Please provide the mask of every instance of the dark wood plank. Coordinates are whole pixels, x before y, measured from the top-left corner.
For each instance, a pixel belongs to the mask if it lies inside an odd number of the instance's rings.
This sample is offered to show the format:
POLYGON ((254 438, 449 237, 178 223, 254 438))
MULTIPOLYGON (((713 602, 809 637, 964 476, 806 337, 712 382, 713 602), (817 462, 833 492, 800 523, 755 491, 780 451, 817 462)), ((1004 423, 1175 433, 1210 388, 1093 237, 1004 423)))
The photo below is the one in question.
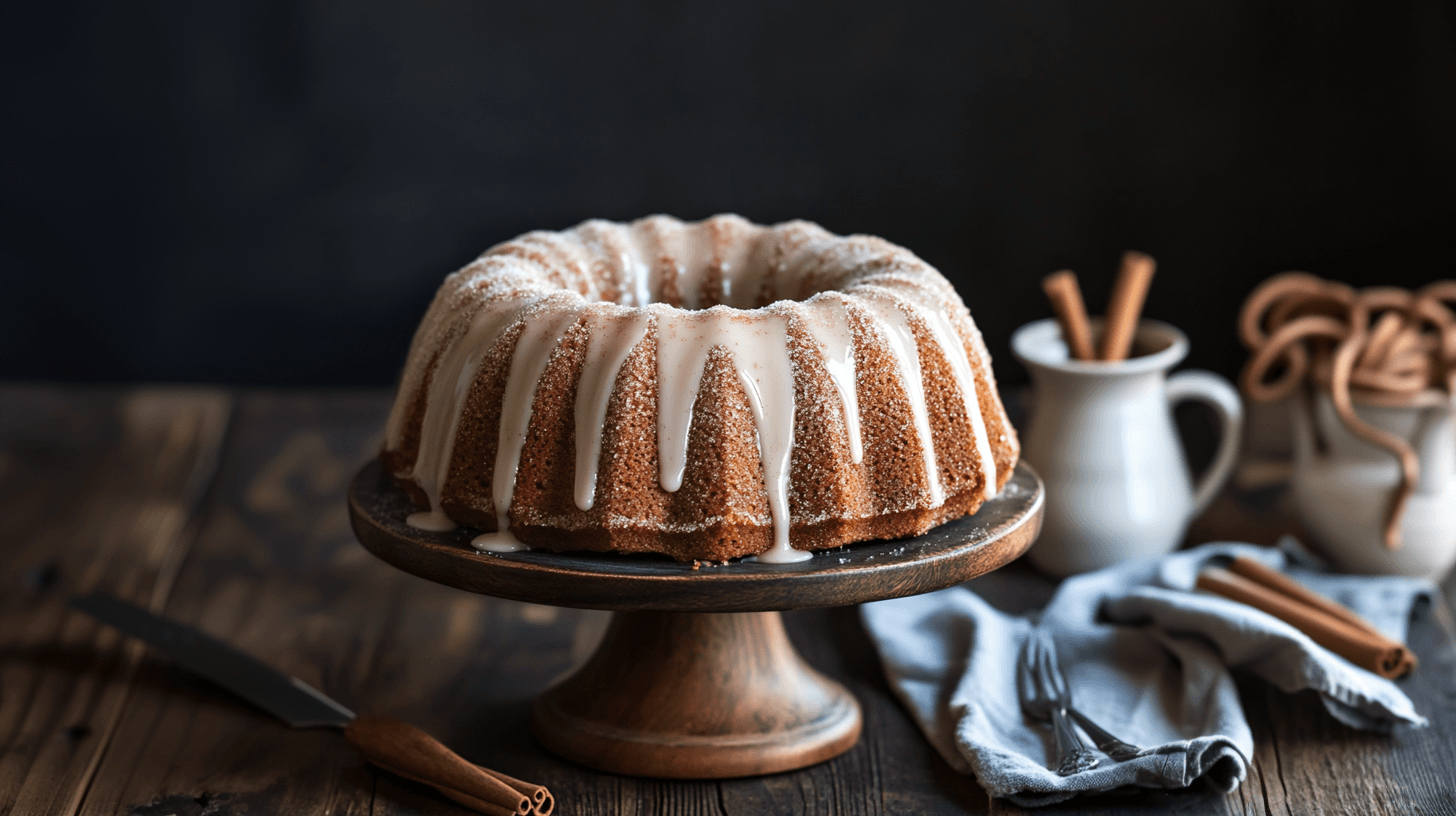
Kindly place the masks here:
POLYGON ((98 588, 158 610, 164 602, 191 540, 191 520, 216 468, 229 417, 230 398, 222 391, 207 389, 80 390, 8 385, 0 388, 0 514, 9 522, 0 532, 0 573, 6 580, 0 599, 0 812, 69 814, 75 812, 110 741, 131 688, 140 650, 65 606, 66 597, 98 588))
POLYGON ((1231 812, 1287 814, 1323 813, 1420 814, 1456 814, 1456 775, 1452 752, 1456 743, 1456 640, 1452 636, 1450 608, 1442 601, 1417 615, 1409 644, 1422 660, 1419 670, 1400 683, 1420 712, 1432 721, 1426 729, 1403 729, 1394 736, 1377 735, 1344 727, 1328 716, 1313 693, 1286 695, 1253 680, 1243 679, 1239 689, 1256 737, 1255 768, 1250 780, 1231 802, 1231 812))
MULTIPOLYGON (((507 602, 453 590, 401 573, 366 553, 354 539, 345 516, 344 486, 360 465, 376 452, 388 400, 382 395, 260 395, 241 400, 218 489, 167 613, 217 635, 314 684, 352 708, 397 716, 443 738, 466 757, 534 781, 557 781, 535 765, 546 760, 525 727, 529 699, 593 646, 601 615, 507 602)), ((374 771, 329 731, 293 731, 213 688, 149 659, 116 741, 84 805, 83 813, 114 813, 205 797, 224 812, 458 812, 455 806, 429 789, 374 771)), ((565 777, 574 769, 550 759, 565 777)))
MULTIPOLYGON (((240 400, 213 501, 208 506, 192 553, 165 612, 229 641, 353 705, 370 679, 388 676, 386 654, 375 648, 389 639, 381 632, 385 619, 397 612, 398 589, 354 546, 340 500, 344 483, 376 439, 380 413, 376 401, 350 413, 354 401, 252 395, 240 400)), ((148 655, 115 740, 82 807, 81 813, 162 812, 203 799, 218 812, 291 813, 368 813, 375 779, 332 730, 294 731, 216 688, 148 655)))
MULTIPOLYGON (((948 768, 894 700, 854 608, 812 609, 784 614, 791 640, 811 665, 848 686, 864 706, 865 735, 853 749, 832 761, 796 772, 718 782, 678 782, 620 777, 575 766, 545 753, 529 734, 529 702, 540 689, 590 654, 605 626, 607 613, 519 603, 466 593, 404 574, 371 556, 352 538, 342 500, 348 479, 376 450, 388 399, 380 393, 243 395, 238 402, 222 469, 165 612, 236 644, 321 688, 353 708, 392 715, 421 726, 472 760, 551 787, 564 814, 915 813, 1022 813, 1021 809, 987 798, 975 781, 948 768)), ((220 690, 149 657, 141 662, 124 714, 80 810, 90 813, 462 813, 433 790, 369 768, 331 731, 292 731, 220 690)), ((1412 639, 1425 664, 1406 685, 1434 726, 1391 738, 1358 734, 1334 725, 1310 695, 1289 697, 1246 681, 1242 693, 1260 739, 1254 774, 1238 794, 1225 798, 1205 790, 1084 798, 1049 810, 1080 813, 1306 813, 1312 805, 1331 813, 1453 812, 1449 764, 1439 764, 1456 744, 1456 668, 1438 612, 1420 621, 1412 639)), ((0 462, 0 484, 23 492, 0 494, 0 509, 45 527, 51 496, 9 480, 16 454, 0 462)), ((64 477, 64 463, 31 450, 25 461, 64 477)), ((16 715, 8 675, 0 689, 0 714, 16 715)), ((68 685, 47 705, 71 705, 79 698, 68 685)), ((28 642, 52 643, 56 634, 41 625, 28 642)), ((89 640, 63 654, 94 655, 89 640)), ((19 566, 18 547, 0 551, 19 566)), ((85 665, 71 674, 105 672, 85 665)))
MULTIPOLYGON (((1418 613, 1410 645, 1422 661, 1421 667, 1401 684, 1421 712, 1431 720, 1428 728, 1401 733, 1379 757, 1385 776, 1392 784, 1386 797, 1397 805, 1390 812, 1409 813, 1456 814, 1456 624, 1449 601, 1442 599, 1428 610, 1418 613)), ((1442 584, 1447 599, 1456 587, 1456 574, 1442 584)))
POLYGON ((759 800, 769 809, 756 809, 753 798, 744 795, 753 791, 752 781, 723 783, 724 808, 734 813, 773 812, 894 814, 901 813, 949 814, 986 812, 991 802, 976 781, 952 770, 927 742, 893 696, 855 607, 797 611, 784 615, 795 645, 813 666, 847 685, 863 706, 866 728, 859 744, 834 761, 779 778, 766 790, 773 795, 759 800))

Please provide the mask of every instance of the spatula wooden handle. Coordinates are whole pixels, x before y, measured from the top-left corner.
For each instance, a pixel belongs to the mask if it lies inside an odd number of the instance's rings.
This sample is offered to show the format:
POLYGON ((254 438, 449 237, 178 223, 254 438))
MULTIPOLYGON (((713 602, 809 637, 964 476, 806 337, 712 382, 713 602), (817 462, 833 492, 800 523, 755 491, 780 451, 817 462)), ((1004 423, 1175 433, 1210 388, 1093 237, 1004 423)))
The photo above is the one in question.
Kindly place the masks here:
POLYGON ((462 758, 420 729, 393 718, 361 714, 347 726, 344 733, 345 739, 370 761, 394 773, 434 787, 452 799, 491 816, 524 816, 532 811, 533 804, 530 798, 462 758))

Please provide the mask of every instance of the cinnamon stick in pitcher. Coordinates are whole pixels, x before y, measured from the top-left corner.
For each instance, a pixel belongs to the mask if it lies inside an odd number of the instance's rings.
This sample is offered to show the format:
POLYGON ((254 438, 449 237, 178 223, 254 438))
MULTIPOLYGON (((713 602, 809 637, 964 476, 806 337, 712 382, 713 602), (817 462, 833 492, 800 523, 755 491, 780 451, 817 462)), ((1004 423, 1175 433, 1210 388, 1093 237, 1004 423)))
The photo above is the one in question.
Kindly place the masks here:
POLYGON ((1098 358, 1105 361, 1119 361, 1127 358, 1149 286, 1157 265, 1153 258, 1140 252, 1128 251, 1124 255, 1109 303, 1099 350, 1098 358))
POLYGON ((1095 360, 1096 356, 1094 352, 1086 309, 1075 274, 1070 270, 1062 270, 1044 278, 1042 286, 1051 304, 1071 357, 1078 360, 1095 360))

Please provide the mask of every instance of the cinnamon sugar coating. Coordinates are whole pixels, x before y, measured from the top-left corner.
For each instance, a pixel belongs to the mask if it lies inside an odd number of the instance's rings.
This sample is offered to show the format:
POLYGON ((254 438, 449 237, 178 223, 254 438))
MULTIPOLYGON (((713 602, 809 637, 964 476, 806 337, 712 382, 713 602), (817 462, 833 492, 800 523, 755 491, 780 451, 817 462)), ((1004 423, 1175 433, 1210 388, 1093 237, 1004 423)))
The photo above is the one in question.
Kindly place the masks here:
POLYGON ((869 236, 838 237, 804 221, 763 227, 729 215, 691 224, 658 215, 625 225, 593 220, 565 232, 534 232, 498 246, 446 280, 416 335, 386 434, 384 465, 422 510, 486 532, 504 529, 534 548, 664 554, 683 561, 727 559, 756 553, 769 561, 861 540, 913 535, 976 509, 1007 482, 1019 455, 1018 441, 999 400, 984 343, 966 308, 944 277, 905 249, 869 236))

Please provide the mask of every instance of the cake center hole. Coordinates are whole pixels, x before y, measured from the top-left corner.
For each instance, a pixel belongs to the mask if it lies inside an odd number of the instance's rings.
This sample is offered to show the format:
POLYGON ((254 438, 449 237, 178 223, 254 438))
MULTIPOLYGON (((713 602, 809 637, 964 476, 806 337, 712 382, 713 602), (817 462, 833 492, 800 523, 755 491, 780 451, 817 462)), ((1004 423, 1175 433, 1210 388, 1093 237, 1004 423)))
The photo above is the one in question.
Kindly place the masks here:
MULTIPOLYGON (((720 305, 747 310, 759 308, 784 299, 803 301, 817 293, 817 286, 811 292, 798 272, 781 269, 770 270, 768 264, 756 260, 740 261, 736 263, 710 262, 682 263, 665 256, 653 265, 637 265, 615 298, 619 304, 635 306, 659 303, 690 311, 704 310, 720 305)), ((609 300, 612 292, 603 292, 609 300)))

